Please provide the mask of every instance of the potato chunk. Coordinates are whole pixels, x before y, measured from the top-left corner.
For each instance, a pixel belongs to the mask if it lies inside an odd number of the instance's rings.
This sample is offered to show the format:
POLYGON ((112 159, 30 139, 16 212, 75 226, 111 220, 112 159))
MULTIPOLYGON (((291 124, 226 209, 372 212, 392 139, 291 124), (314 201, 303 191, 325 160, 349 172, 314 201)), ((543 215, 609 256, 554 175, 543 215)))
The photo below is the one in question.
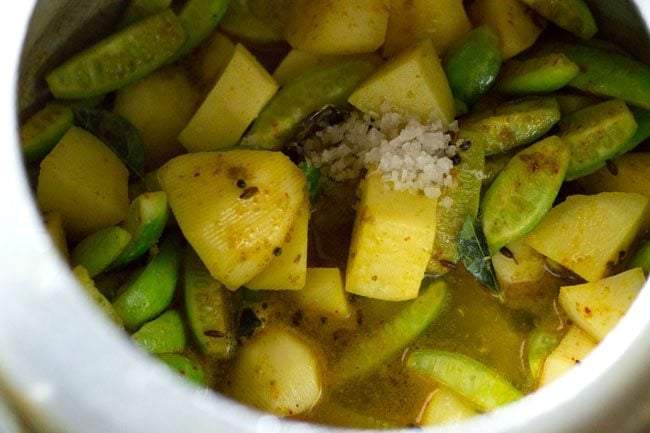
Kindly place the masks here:
POLYGON ((419 193, 411 193, 407 191, 396 191, 383 182, 380 175, 372 174, 365 179, 362 186, 362 194, 354 225, 347 267, 345 291, 368 297, 386 300, 398 301, 416 298, 431 254, 436 228, 436 214, 437 200, 429 198, 419 193))
POLYGON ((454 43, 471 30, 471 25, 464 8, 462 0, 390 0, 390 14, 386 38, 383 49, 383 55, 389 57, 412 45, 420 40, 428 37, 432 39, 438 53, 442 54, 454 43))
POLYGON ((472 5, 469 12, 472 23, 476 26, 487 25, 499 36, 501 53, 504 59, 508 59, 518 54, 533 45, 545 26, 544 20, 540 17, 536 18, 532 10, 518 0, 476 0, 472 5))
POLYGON ((509 286, 521 284, 530 284, 541 280, 545 273, 545 260, 543 256, 526 244, 525 240, 520 239, 512 242, 507 245, 507 249, 512 253, 512 258, 506 256, 500 252, 496 254, 492 257, 492 261, 496 275, 500 285, 505 286, 509 286))
POLYGON ((237 45, 234 50, 234 54, 220 77, 202 104, 179 136, 179 140, 188 151, 193 152, 222 149, 236 144, 247 128, 278 89, 278 86, 270 75, 248 50, 241 45, 237 45))
POLYGON ((567 332, 558 345, 548 356, 543 365, 540 378, 540 385, 545 385, 555 380, 563 375, 574 367, 580 364, 591 352, 596 347, 597 343, 590 335, 577 326, 572 325, 567 332))
POLYGON ((129 120, 137 129, 142 139, 146 157, 146 164, 149 169, 157 168, 171 158, 185 152, 177 138, 179 134, 193 115, 200 101, 200 94, 186 76, 181 68, 175 67, 161 69, 139 81, 118 91, 115 102, 114 111, 129 120))
POLYGON ((389 9, 388 0, 367 0, 351 2, 347 0, 296 0, 290 13, 285 31, 285 36, 291 47, 320 54, 351 54, 375 52, 384 42, 388 23, 389 9))
POLYGON ((275 249, 282 246, 290 229, 294 224, 300 208, 306 195, 306 180, 300 169, 281 153, 264 151, 236 150, 228 152, 207 152, 188 154, 174 158, 159 170, 158 178, 181 230, 215 279, 221 282, 229 289, 233 290, 248 282, 265 268, 272 260, 275 249))
POLYGON ((296 334, 285 329, 269 327, 260 332, 242 346, 231 373, 232 392, 234 397, 259 409, 283 416, 295 415, 308 411, 319 399, 321 392, 321 375, 318 357, 310 345, 296 334))
POLYGON ((441 386, 433 392, 422 413, 420 425, 440 425, 451 424, 476 415, 477 413, 469 403, 456 393, 445 386, 441 386))
POLYGON ((426 39, 393 59, 381 67, 349 97, 348 101, 357 108, 366 113, 381 113, 383 107, 394 109, 419 117, 422 122, 429 122, 432 117, 440 119, 445 126, 451 123, 454 119, 455 111, 452 93, 439 59, 431 40, 426 39))
POLYGON ((63 137, 47 157, 42 161, 37 188, 37 199, 42 211, 46 212, 51 211, 57 212, 61 215, 66 233, 73 239, 78 240, 98 230, 120 223, 127 215, 129 206, 128 191, 128 170, 119 158, 100 140, 85 130, 73 126, 63 137))
MULTIPOLYGON (((593 194, 603 192, 628 192, 637 193, 645 196, 650 200, 650 169, 650 153, 646 152, 626 153, 612 161, 616 168, 615 175, 611 173, 609 168, 604 167, 592 174, 585 177, 580 182, 587 192, 593 194)), ((646 214, 645 228, 650 230, 650 206, 646 214)))
POLYGON ((559 297, 560 304, 571 320, 598 341, 602 340, 618 322, 626 312, 645 282, 645 277, 641 268, 636 268, 595 282, 570 286, 561 287, 559 297))
POLYGON ((274 257, 266 268, 246 285, 249 289, 258 290, 299 290, 304 288, 307 271, 307 259, 308 225, 310 213, 309 199, 305 196, 294 224, 285 237, 283 244, 274 250, 274 257))
POLYGON ((341 275, 341 271, 337 268, 308 268, 306 282, 303 289, 292 293, 293 299, 304 308, 335 318, 346 318, 350 316, 350 308, 347 301, 341 275))
POLYGON ((591 196, 577 195, 568 197, 566 201, 552 208, 526 240, 529 246, 574 272, 588 281, 595 281, 612 274, 626 254, 631 243, 639 231, 642 224, 648 202, 647 198, 637 193, 603 193, 591 196))

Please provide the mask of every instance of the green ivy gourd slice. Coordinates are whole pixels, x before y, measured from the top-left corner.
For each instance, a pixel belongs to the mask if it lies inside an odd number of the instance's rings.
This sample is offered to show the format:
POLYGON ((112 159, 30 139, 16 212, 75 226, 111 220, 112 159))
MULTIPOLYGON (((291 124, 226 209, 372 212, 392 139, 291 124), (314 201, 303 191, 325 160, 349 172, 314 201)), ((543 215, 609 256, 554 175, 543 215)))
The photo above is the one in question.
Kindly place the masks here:
POLYGON ((540 377, 543 364, 548 356, 558 345, 561 339, 561 334, 540 329, 535 329, 531 334, 528 340, 528 363, 531 374, 536 380, 540 377))
POLYGON ((246 40, 257 43, 265 43, 280 42, 284 40, 284 32, 286 23, 292 4, 292 0, 231 0, 230 6, 220 24, 220 28, 227 33, 246 40))
POLYGON ((174 58, 179 58, 186 54, 201 43, 217 26, 226 12, 231 0, 189 0, 180 12, 178 17, 186 35, 186 39, 174 58))
POLYGON ((174 353, 158 354, 157 358, 164 362, 168 367, 181 376, 200 386, 205 386, 206 384, 205 374, 201 366, 184 355, 174 353))
POLYGON ((118 89, 143 77, 164 64, 174 56, 186 39, 184 28, 171 10, 165 10, 124 29, 79 53, 52 71, 45 77, 53 96, 62 99, 81 99, 103 94, 118 89))
POLYGON ((236 346, 236 339, 232 314, 233 307, 231 300, 231 294, 221 283, 214 279, 191 247, 188 247, 185 255, 184 270, 184 291, 185 307, 190 328, 200 350, 207 355, 219 359, 231 357, 236 346))
POLYGON ((91 278, 99 274, 108 268, 111 264, 127 247, 131 240, 131 233, 118 226, 113 226, 98 231, 84 238, 73 250, 71 254, 71 264, 73 267, 79 265, 83 266, 87 271, 91 278))
POLYGON ((127 330, 133 331, 165 310, 171 303, 175 290, 179 272, 180 253, 182 241, 180 235, 174 232, 169 234, 162 240, 159 251, 151 260, 140 274, 124 288, 122 292, 113 303, 113 307, 122 320, 127 330))
POLYGON ((359 336, 340 357, 333 368, 334 375, 328 379, 333 383, 341 383, 367 373, 388 360, 407 346, 437 318, 446 304, 448 293, 447 283, 442 280, 435 280, 424 288, 417 298, 405 304, 401 310, 373 333, 359 336))
POLYGON ((570 60, 579 66, 580 72, 568 85, 588 93, 611 98, 622 99, 631 104, 643 108, 650 109, 650 67, 623 54, 594 47, 576 44, 554 44, 543 48, 544 51, 561 52, 567 56, 570 60))
POLYGON ((140 347, 150 353, 158 354, 161 353, 171 353, 182 352, 186 346, 186 338, 183 320, 177 311, 170 309, 157 318, 146 323, 136 332, 131 336, 132 340, 140 347))
POLYGON ((171 6, 173 0, 130 0, 117 27, 121 29, 154 14, 159 13, 171 6))
POLYGON ((495 87, 500 92, 511 94, 536 94, 553 92, 567 85, 579 72, 579 67, 568 59, 564 54, 554 53, 546 56, 524 60, 510 60, 503 65, 495 87))
POLYGON ((428 378, 436 380, 464 397, 475 405, 479 410, 488 411, 522 398, 524 394, 496 372, 479 362, 462 354, 431 350, 417 350, 410 353, 406 362, 407 368, 428 378))
POLYGON ((597 31, 597 25, 589 8, 583 0, 523 0, 521 1, 542 16, 560 27, 570 32, 576 36, 584 40, 590 39, 597 31))
POLYGON ((470 105, 474 103, 478 97, 487 92, 497 77, 502 64, 502 58, 499 48, 499 41, 497 36, 488 26, 482 26, 473 30, 447 51, 442 63, 454 97, 465 103, 470 105))
POLYGON ((634 116, 623 100, 611 100, 602 103, 587 107, 563 118, 559 124, 560 128, 559 135, 571 150, 571 159, 566 177, 568 181, 593 173, 605 165, 606 161, 618 155, 627 145, 634 135, 638 127, 634 116))
POLYGON ((552 97, 530 97, 509 102, 500 106, 493 110, 475 114, 459 121, 461 128, 484 133, 486 140, 485 156, 501 153, 534 142, 544 136, 560 119, 560 113, 557 100, 552 97))
POLYGON ((123 226, 131 235, 131 241, 124 250, 115 260, 112 264, 113 268, 123 266, 137 259, 146 253, 159 239, 166 225, 169 213, 168 208, 166 194, 160 190, 155 192, 145 192, 134 199, 130 205, 129 212, 123 226))
POLYGON ((27 163, 37 162, 47 155, 73 124, 73 112, 70 106, 54 102, 48 104, 41 110, 28 119, 20 128, 20 137, 23 154, 27 163))
POLYGON ((300 123, 310 114, 328 105, 337 106, 343 105, 352 92, 376 67, 375 62, 365 59, 352 59, 334 64, 310 69, 280 89, 263 110, 241 142, 242 147, 247 147, 274 150, 280 149, 295 134, 300 123))
POLYGON ((503 247, 511 242, 521 238, 534 229, 551 207, 564 180, 571 156, 568 146, 558 136, 551 136, 521 151, 515 155, 487 190, 481 202, 481 221, 491 255, 495 254, 503 247))
POLYGON ((477 216, 481 190, 485 159, 484 152, 485 140, 482 134, 474 132, 461 130, 456 138, 463 141, 458 147, 458 154, 461 162, 453 168, 451 174, 454 179, 453 185, 444 188, 439 203, 448 196, 449 206, 438 206, 436 214, 436 232, 431 259, 427 267, 427 272, 435 274, 444 274, 458 262, 457 239, 467 215, 477 216))

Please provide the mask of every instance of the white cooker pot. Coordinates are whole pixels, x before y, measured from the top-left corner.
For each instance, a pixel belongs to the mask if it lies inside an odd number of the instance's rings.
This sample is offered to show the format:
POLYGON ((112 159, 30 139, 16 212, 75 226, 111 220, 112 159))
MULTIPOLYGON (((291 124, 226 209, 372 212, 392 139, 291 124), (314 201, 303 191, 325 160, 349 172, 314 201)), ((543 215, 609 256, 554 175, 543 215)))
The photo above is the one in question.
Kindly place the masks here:
MULTIPOLYGON (((21 415, 40 432, 84 433, 333 432, 337 429, 284 420, 252 410, 217 394, 197 389, 174 376, 163 366, 142 354, 86 300, 65 264, 59 259, 43 228, 28 186, 19 151, 17 132, 17 88, 19 57, 31 12, 37 3, 40 10, 35 26, 53 16, 53 4, 71 1, 22 0, 6 3, 0 17, 2 64, 0 71, 0 135, 0 329, 0 387, 21 415)), ((517 402, 490 413, 450 427, 422 429, 433 432, 528 433, 589 432, 616 433, 650 431, 650 288, 645 288, 622 321, 583 364, 560 380, 517 402)), ((650 44, 645 23, 650 22, 650 0, 603 0, 589 2, 600 20, 601 28, 613 34, 619 42, 650 63, 650 44)), ((91 7, 92 2, 87 0, 84 6, 91 7)))

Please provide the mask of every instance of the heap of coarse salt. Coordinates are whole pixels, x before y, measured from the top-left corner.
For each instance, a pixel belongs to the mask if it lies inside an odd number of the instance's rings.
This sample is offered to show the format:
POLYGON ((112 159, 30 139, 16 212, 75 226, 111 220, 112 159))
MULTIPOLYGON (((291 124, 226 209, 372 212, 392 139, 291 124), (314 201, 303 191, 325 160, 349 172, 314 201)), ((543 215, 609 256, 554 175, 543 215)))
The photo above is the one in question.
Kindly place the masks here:
POLYGON ((462 140, 452 143, 453 139, 451 133, 457 131, 456 121, 446 129, 439 120, 423 124, 418 119, 393 112, 387 111, 378 116, 372 116, 354 111, 346 121, 325 128, 303 142, 303 148, 307 159, 316 167, 320 167, 323 175, 336 181, 355 179, 361 176, 363 171, 379 171, 384 182, 396 190, 419 191, 431 198, 440 197, 442 187, 451 185, 454 181, 450 174, 454 164, 454 157, 462 140))

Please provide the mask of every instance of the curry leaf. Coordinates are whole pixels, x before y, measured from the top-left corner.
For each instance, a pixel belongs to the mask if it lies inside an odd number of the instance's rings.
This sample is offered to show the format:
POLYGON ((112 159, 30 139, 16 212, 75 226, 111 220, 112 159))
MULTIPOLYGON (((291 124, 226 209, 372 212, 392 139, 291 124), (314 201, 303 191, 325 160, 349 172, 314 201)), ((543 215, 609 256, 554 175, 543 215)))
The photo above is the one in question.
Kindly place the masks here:
POLYGON ((125 164, 131 173, 140 178, 144 178, 145 154, 143 144, 140 136, 136 128, 125 118, 109 111, 98 109, 76 107, 74 110, 74 121, 75 125, 84 129, 91 133, 104 142, 125 164))
POLYGON ((479 223, 472 215, 468 215, 459 234, 458 243, 458 250, 459 256, 465 267, 479 282, 485 286, 496 296, 500 299, 503 299, 503 294, 496 278, 485 236, 479 223))

